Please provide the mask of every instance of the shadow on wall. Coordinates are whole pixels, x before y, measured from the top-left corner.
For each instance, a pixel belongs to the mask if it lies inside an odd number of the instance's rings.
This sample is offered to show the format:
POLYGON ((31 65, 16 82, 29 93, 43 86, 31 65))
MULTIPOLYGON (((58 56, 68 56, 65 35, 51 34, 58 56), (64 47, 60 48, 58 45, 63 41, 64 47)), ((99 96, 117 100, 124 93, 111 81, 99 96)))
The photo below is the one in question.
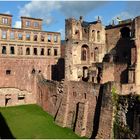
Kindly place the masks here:
POLYGON ((60 81, 65 78, 65 63, 64 58, 60 58, 57 63, 56 65, 52 65, 51 70, 52 75, 51 78, 53 80, 60 81))
POLYGON ((97 102, 95 110, 95 113, 93 123, 93 132, 91 138, 91 139, 95 139, 95 138, 97 135, 99 127, 100 114, 101 112, 102 98, 103 94, 102 96, 103 92, 103 86, 102 84, 99 91, 99 95, 97 99, 96 97, 97 102))
POLYGON ((15 138, 12 134, 4 118, 0 112, 0 139, 15 139, 15 138))
POLYGON ((125 70, 124 67, 122 67, 120 67, 119 71, 118 69, 119 73, 118 74, 116 70, 116 77, 120 77, 116 79, 120 80, 117 82, 123 83, 121 84, 128 83, 128 67, 133 64, 131 64, 131 49, 135 47, 134 41, 130 39, 132 38, 132 37, 130 33, 131 33, 130 29, 127 27, 123 27, 120 31, 121 35, 114 48, 110 50, 110 52, 104 56, 103 61, 106 62, 112 62, 116 64, 122 64, 122 65, 123 66, 124 63, 125 64, 127 64, 127 68, 125 70))

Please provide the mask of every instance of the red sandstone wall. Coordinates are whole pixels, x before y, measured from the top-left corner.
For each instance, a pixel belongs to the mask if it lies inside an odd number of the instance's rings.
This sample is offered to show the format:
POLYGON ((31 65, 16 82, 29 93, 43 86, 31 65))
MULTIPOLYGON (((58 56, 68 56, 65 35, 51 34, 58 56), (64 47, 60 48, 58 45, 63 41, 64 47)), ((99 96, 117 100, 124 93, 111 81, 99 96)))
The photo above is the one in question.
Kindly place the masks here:
POLYGON ((54 116, 55 120, 56 123, 64 127, 68 127, 74 129, 74 130, 78 135, 90 137, 92 135, 93 127, 94 115, 100 87, 99 85, 86 83, 84 82, 69 82, 59 83, 49 82, 44 80, 38 84, 38 94, 37 100, 38 98, 38 104, 42 106, 44 110, 48 112, 52 115, 54 116))
POLYGON ((24 90, 33 93, 35 93, 36 87, 36 80, 35 75, 40 72, 39 71, 39 69, 44 76, 45 77, 49 79, 51 78, 51 64, 52 66, 55 62, 55 60, 53 59, 48 59, 50 60, 45 59, 27 58, 15 58, 5 57, 1 58, 0 59, 0 87, 17 88, 21 90, 24 90), (11 72, 10 74, 6 74, 6 70, 11 70, 11 72), (35 70, 35 74, 32 74, 33 67, 35 70))
POLYGON ((115 77, 114 81, 118 82, 121 83, 119 82, 123 83, 127 83, 128 79, 128 73, 127 68, 127 64, 123 63, 125 64, 121 63, 122 64, 117 63, 116 65, 115 63, 114 72, 114 77, 115 77))
POLYGON ((102 78, 102 83, 105 83, 109 81, 114 81, 114 63, 103 63, 103 67, 102 78))

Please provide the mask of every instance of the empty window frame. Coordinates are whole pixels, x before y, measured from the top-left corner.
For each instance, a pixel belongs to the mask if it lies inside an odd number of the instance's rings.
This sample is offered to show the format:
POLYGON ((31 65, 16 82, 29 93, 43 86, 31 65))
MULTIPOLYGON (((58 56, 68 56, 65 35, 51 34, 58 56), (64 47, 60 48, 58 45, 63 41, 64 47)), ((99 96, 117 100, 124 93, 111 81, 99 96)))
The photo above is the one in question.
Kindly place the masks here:
POLYGON ((15 33, 14 32, 10 32, 10 39, 13 40, 15 39, 15 33))
POLYGON ((11 74, 11 70, 6 70, 6 75, 10 75, 11 74))
POLYGON ((54 56, 58 56, 56 55, 58 54, 57 49, 54 49, 54 56))
POLYGON ((54 35, 54 41, 55 43, 58 42, 58 36, 56 35, 54 35))
POLYGON ((26 34, 26 40, 29 41, 30 41, 30 34, 26 34))
POLYGON ((7 31, 2 31, 2 39, 6 39, 7 37, 7 31))
POLYGON ((26 48, 26 55, 30 55, 30 48, 26 48))
POLYGON ((10 48, 10 54, 15 54, 15 51, 13 46, 11 47, 10 48))
POLYGON ((2 23, 4 24, 8 24, 8 18, 2 18, 2 23))
POLYGON ((48 49, 47 51, 47 55, 50 56, 51 54, 51 49, 48 49))
POLYGON ((87 57, 87 49, 86 48, 82 48, 81 53, 81 59, 82 61, 86 61, 87 57))
POLYGON ((34 22, 34 27, 39 27, 39 23, 38 22, 34 22))
POLYGON ((23 38, 22 33, 18 33, 18 40, 22 40, 23 38))
POLYGON ((97 41, 100 42, 100 31, 97 31, 97 41))
POLYGON ((43 43, 45 39, 43 38, 45 38, 44 35, 41 35, 41 40, 43 43))
POLYGON ((22 47, 18 46, 17 53, 19 55, 23 55, 23 51, 22 47))
POLYGON ((44 48, 41 48, 41 55, 44 55, 44 48))
POLYGON ((2 54, 6 54, 6 46, 2 46, 2 54))
POLYGON ((33 51, 34 55, 37 55, 37 48, 34 48, 33 51))
POLYGON ((92 40, 95 41, 95 30, 92 30, 92 40))
POLYGON ((48 42, 51 42, 51 35, 48 35, 48 42))
POLYGON ((37 41, 37 35, 34 35, 34 41, 37 41))
POLYGON ((30 27, 30 23, 31 25, 30 21, 26 21, 26 27, 30 27))

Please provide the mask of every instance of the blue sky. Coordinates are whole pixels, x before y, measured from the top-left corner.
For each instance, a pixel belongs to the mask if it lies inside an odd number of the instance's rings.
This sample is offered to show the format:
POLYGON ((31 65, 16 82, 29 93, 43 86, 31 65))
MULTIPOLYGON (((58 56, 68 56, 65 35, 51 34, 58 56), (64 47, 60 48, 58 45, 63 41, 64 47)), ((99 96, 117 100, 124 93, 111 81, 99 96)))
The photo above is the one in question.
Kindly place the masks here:
POLYGON ((78 19, 80 15, 82 15, 85 21, 95 21, 99 15, 102 20, 103 25, 107 25, 111 23, 114 18, 115 21, 117 25, 117 22, 116 17, 120 17, 123 20, 130 18, 133 18, 140 15, 140 1, 133 2, 127 1, 0 1, 0 13, 5 13, 12 14, 13 16, 12 26, 15 27, 20 27, 20 17, 23 16, 28 16, 38 18, 42 18, 44 22, 43 23, 43 30, 48 31, 56 31, 61 32, 62 36, 62 39, 64 39, 65 25, 65 19, 71 17, 77 18, 78 19))

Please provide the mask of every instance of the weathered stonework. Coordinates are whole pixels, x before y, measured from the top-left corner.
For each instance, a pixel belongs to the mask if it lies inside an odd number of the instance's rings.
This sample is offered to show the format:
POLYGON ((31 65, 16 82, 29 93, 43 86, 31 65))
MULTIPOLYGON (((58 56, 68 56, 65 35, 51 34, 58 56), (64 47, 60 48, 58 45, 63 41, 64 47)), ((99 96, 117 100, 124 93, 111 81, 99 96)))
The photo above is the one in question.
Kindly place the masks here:
MULTIPOLYGON (((116 94, 123 96, 130 95, 140 95, 140 60, 139 39, 140 17, 137 17, 132 20, 121 21, 118 25, 111 25, 104 27, 100 19, 94 22, 85 22, 82 17, 78 20, 72 18, 66 19, 65 27, 66 35, 66 39, 61 49, 60 48, 60 33, 54 32, 46 32, 42 31, 42 20, 28 17, 22 17, 22 29, 11 28, 12 15, 0 14, 0 20, 6 18, 5 22, 8 20, 7 24, 0 22, 0 102, 0 106, 9 106, 23 104, 36 103, 42 107, 46 111, 53 116, 56 123, 61 126, 71 128, 76 134, 90 138, 113 138, 112 132, 113 130, 114 112, 112 97, 112 90, 115 89, 116 94)), ((134 127, 131 131, 136 131, 138 138, 140 125, 135 123, 134 119, 138 122, 140 118, 139 105, 138 103, 136 109, 133 113, 134 115, 133 119, 134 127)), ((127 126, 127 121, 123 118, 125 122, 127 126)), ((123 111, 123 116, 127 116, 126 115, 123 111)))

